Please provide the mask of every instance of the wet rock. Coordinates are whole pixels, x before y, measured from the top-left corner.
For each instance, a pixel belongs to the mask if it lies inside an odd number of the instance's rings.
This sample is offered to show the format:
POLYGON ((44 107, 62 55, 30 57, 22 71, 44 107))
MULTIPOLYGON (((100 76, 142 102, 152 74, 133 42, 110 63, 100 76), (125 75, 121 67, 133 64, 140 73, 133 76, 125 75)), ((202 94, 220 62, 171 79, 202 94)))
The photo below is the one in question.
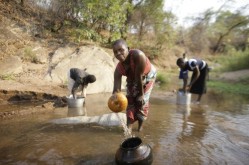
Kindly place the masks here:
POLYGON ((54 107, 52 102, 49 102, 44 104, 43 103, 42 107, 48 109, 53 109, 54 107))
POLYGON ((7 112, 0 112, 0 118, 6 119, 4 118, 10 118, 19 114, 18 111, 9 111, 7 112))
POLYGON ((15 95, 10 97, 8 100, 9 101, 28 101, 26 100, 30 101, 33 100, 37 100, 37 94, 34 92, 16 92, 19 93, 15 95))
POLYGON ((67 105, 67 100, 65 96, 65 98, 63 97, 61 98, 57 98, 54 102, 54 107, 66 107, 67 105))
POLYGON ((52 94, 45 93, 41 96, 45 99, 50 100, 54 100, 58 98, 59 97, 52 94))
POLYGON ((59 119, 55 119, 51 121, 52 123, 57 124, 67 124, 71 125, 80 124, 96 124, 102 126, 120 126, 125 125, 126 121, 126 114, 124 113, 107 113, 109 114, 105 114, 98 116, 79 116, 63 118, 59 119))
POLYGON ((8 92, 9 91, 5 90, 0 91, 4 94, 8 94, 8 92))

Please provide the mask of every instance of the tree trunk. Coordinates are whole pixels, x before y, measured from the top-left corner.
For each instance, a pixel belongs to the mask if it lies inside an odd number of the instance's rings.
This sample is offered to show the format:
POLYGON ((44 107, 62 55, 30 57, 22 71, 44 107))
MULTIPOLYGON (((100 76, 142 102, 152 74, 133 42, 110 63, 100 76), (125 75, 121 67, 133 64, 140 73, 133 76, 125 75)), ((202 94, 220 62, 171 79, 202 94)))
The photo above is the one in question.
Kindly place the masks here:
POLYGON ((214 53, 217 53, 220 48, 222 42, 225 36, 229 35, 231 31, 235 28, 240 26, 242 24, 247 23, 247 20, 243 20, 243 21, 237 23, 232 26, 223 34, 221 34, 214 48, 214 53))
MULTIPOLYGON (((128 8, 126 11, 126 20, 123 27, 120 29, 120 34, 122 39, 123 38, 125 41, 127 38, 128 28, 131 18, 131 13, 128 8)), ((129 0, 129 2, 132 6, 132 0, 129 0)))
POLYGON ((24 0, 20 0, 22 1, 20 2, 21 6, 24 6, 24 0))

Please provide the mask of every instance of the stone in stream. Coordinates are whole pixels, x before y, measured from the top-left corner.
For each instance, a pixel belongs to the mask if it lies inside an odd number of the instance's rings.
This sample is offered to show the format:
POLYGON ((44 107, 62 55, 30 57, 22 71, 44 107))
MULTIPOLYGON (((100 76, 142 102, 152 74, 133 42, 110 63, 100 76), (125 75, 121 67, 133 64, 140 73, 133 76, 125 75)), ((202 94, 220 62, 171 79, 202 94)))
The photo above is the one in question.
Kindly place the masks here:
POLYGON ((105 114, 98 116, 81 116, 69 117, 57 119, 52 120, 51 123, 58 124, 89 124, 91 123, 103 126, 122 126, 122 122, 125 123, 126 123, 126 114, 124 113, 107 113, 109 114, 105 114))

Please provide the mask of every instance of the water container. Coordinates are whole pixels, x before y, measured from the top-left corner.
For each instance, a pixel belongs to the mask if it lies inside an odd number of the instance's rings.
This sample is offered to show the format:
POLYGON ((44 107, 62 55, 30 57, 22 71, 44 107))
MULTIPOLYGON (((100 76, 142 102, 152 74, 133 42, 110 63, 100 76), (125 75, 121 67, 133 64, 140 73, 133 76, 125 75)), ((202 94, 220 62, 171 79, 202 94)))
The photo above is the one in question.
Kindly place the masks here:
POLYGON ((182 91, 178 91, 177 94, 177 104, 185 105, 189 105, 191 102, 191 93, 186 93, 182 91))
POLYGON ((83 107, 84 99, 84 97, 77 97, 75 100, 72 96, 68 96, 70 97, 67 97, 67 101, 69 109, 70 108, 76 108, 83 107))
POLYGON ((151 165, 153 161, 153 158, 152 149, 149 144, 144 144, 140 138, 138 137, 132 137, 127 139, 123 142, 122 143, 119 148, 116 152, 115 159, 116 164, 119 165, 151 165))

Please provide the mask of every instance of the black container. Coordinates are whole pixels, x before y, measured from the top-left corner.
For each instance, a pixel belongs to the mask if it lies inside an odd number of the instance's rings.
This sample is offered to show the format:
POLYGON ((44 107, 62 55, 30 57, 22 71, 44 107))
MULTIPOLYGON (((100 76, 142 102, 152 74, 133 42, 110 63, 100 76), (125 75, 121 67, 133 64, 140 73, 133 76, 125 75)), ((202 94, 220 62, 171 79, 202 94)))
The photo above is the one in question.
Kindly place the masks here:
POLYGON ((138 137, 127 138, 124 142, 121 143, 120 147, 117 151, 115 157, 115 161, 117 165, 151 165, 153 160, 152 149, 149 145, 145 144, 143 144, 141 139, 138 137))

